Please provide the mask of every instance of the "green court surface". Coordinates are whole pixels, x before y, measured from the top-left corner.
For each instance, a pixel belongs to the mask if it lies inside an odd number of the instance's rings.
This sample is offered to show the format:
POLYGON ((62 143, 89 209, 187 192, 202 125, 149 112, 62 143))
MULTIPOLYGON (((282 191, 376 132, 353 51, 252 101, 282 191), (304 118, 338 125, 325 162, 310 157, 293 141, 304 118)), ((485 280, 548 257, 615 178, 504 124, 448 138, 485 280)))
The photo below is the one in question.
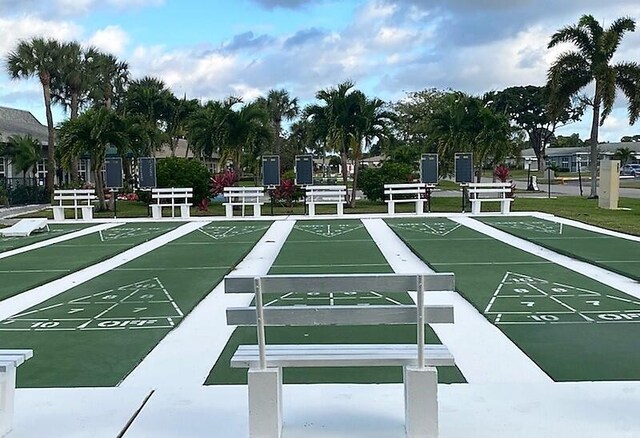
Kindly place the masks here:
POLYGON ((620 274, 640 281, 640 242, 625 239, 582 229, 547 220, 531 217, 493 217, 480 219, 484 223, 562 254, 590 263, 597 265, 620 274))
POLYGON ((4 237, 0 236, 0 253, 25 246, 59 236, 84 229, 96 224, 53 224, 49 226, 49 231, 33 233, 29 236, 23 237, 4 237))
MULTIPOLYGON (((332 221, 297 221, 268 274, 383 273, 393 272, 360 220, 356 220, 332 221)), ((346 343, 416 343, 416 325, 368 326, 283 327, 266 327, 267 344, 346 343)), ((331 368, 284 368, 283 379, 285 383, 402 383, 402 367, 335 367, 331 368)), ((367 294, 344 291, 329 294, 307 293, 302 294, 264 295, 265 305, 304 305, 310 302, 314 305, 377 304, 413 304, 407 292, 385 295, 373 291, 367 294)), ((255 327, 239 327, 234 332, 207 379, 205 384, 247 384, 247 369, 229 368, 229 362, 239 344, 257 344, 255 327)), ((444 383, 465 382, 464 377, 456 367, 440 367, 439 372, 439 381, 444 383)), ((429 343, 441 343, 431 328, 427 328, 426 338, 429 343)))
POLYGON ((411 249, 436 271, 455 273, 457 290, 556 381, 640 380, 640 300, 586 277, 443 218, 417 218, 413 219, 388 219, 387 223, 411 249))
POLYGON ((12 256, 0 260, 0 300, 2 300, 51 281, 111 257, 134 246, 154 238, 176 227, 176 223, 147 223, 145 224, 124 224, 112 228, 12 256))
MULTIPOLYGON (((56 387, 115 386, 154 348, 157 343, 191 311, 251 249, 271 224, 266 222, 211 223, 210 224, 119 267, 8 319, 0 322, 0 332, 3 348, 31 348, 37 354, 21 367, 18 379, 19 387, 56 387)), ((132 242, 140 238, 131 234, 125 241, 132 242)), ((79 255, 89 250, 84 246, 76 249, 79 255)))

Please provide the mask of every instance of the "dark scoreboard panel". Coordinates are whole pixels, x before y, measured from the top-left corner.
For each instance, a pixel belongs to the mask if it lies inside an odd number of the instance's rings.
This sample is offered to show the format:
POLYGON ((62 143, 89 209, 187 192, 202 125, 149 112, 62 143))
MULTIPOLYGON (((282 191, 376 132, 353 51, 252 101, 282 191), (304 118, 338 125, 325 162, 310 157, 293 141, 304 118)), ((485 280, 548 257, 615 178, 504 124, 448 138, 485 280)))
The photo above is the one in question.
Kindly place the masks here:
POLYGON ((156 159, 152 157, 141 157, 138 162, 139 166, 139 188, 153 188, 157 187, 156 168, 156 159))
POLYGON ((471 153, 455 153, 455 183, 469 183, 473 182, 473 157, 471 153))
POLYGON ((423 154, 421 158, 420 167, 420 173, 421 177, 420 181, 423 183, 434 184, 438 183, 438 154, 423 154))
POLYGON ((123 176, 122 161, 121 157, 109 157, 105 159, 105 187, 110 188, 123 188, 123 176))
POLYGON ((300 186, 305 185, 312 185, 313 181, 313 156, 310 154, 306 155, 296 155, 295 160, 295 184, 300 186))
POLYGON ((279 155, 263 155, 262 160, 262 182, 263 186, 280 186, 280 159, 279 155))

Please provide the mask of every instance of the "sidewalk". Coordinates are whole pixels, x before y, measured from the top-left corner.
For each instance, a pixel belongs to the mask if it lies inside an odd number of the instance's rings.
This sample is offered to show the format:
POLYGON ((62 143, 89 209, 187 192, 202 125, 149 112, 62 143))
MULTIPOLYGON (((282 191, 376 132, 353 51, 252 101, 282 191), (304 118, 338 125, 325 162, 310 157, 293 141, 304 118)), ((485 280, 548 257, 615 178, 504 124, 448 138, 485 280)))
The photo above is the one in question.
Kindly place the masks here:
POLYGON ((49 205, 37 204, 32 205, 28 205, 7 207, 0 207, 0 222, 6 225, 10 225, 18 221, 16 219, 10 219, 19 215, 39 211, 47 208, 49 205))

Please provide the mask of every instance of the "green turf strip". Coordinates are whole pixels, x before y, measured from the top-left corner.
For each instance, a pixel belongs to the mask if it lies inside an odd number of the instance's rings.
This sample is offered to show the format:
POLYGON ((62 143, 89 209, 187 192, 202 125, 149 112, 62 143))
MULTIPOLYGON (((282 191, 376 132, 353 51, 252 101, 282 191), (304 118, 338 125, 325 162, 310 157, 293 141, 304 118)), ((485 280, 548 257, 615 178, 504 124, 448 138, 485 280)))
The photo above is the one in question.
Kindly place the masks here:
MULTIPOLYGON (((268 273, 273 274, 369 273, 392 273, 393 271, 359 220, 331 221, 298 221, 268 273)), ((267 344, 334 343, 416 343, 416 329, 414 325, 400 325, 366 326, 281 327, 266 327, 267 344)), ((283 372, 284 383, 402 383, 402 367, 345 367, 319 368, 285 368, 283 372)), ((247 369, 229 367, 230 359, 240 344, 257 344, 255 327, 239 327, 234 332, 207 379, 205 384, 247 384, 247 369)), ((309 303, 319 305, 338 304, 393 304, 387 298, 375 293, 353 295, 346 293, 336 293, 329 296, 295 294, 284 297, 264 295, 265 303, 272 305, 303 305, 309 303)), ((465 382, 464 377, 456 367, 439 367, 439 381, 444 383, 465 382)), ((407 293, 390 294, 389 299, 406 304, 414 304, 407 293)), ((429 326, 426 336, 429 343, 441 343, 429 326)))
POLYGON ((634 279, 640 281, 640 242, 633 241, 590 231, 542 219, 530 217, 493 217, 480 219, 483 222, 504 231, 565 255, 585 261, 634 279))
POLYGON ((111 257, 132 247, 154 238, 176 227, 176 223, 150 223, 148 224, 125 224, 109 229, 12 256, 0 260, 0 301, 53 280, 54 280, 111 257))
POLYGON ((429 218, 425 219, 390 219, 386 222, 422 259, 439 272, 455 272, 457 290, 556 381, 615 380, 640 380, 640 350, 638 342, 640 338, 640 301, 596 281, 498 241, 445 219, 429 218))
POLYGON ((157 343, 193 309, 250 250, 271 224, 264 222, 221 223, 210 224, 126 264, 0 323, 0 336, 3 348, 32 348, 35 356, 21 367, 18 379, 19 387, 56 387, 115 386, 154 348, 157 343))
POLYGON ((0 253, 29 245, 55 237, 56 237, 83 229, 91 226, 95 226, 95 224, 54 224, 49 226, 49 231, 33 233, 29 236, 23 237, 4 237, 0 236, 0 253))

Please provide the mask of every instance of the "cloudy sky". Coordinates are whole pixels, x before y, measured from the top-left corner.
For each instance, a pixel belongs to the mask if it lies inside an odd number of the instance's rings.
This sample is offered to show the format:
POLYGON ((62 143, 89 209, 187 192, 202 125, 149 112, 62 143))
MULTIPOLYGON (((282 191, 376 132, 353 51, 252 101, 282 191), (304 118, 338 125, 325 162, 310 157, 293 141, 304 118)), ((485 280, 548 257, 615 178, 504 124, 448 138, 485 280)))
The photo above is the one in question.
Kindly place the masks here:
MULTIPOLYGON (((128 62, 134 77, 149 75, 162 79, 176 94, 206 100, 238 95, 250 100, 272 88, 285 88, 304 102, 311 102, 317 90, 351 79, 367 94, 387 100, 401 99, 406 92, 430 88, 450 88, 476 94, 517 85, 543 85, 548 67, 559 52, 545 49, 551 34, 562 26, 575 23, 582 14, 591 14, 607 27, 616 18, 627 15, 640 20, 640 2, 635 0, 211 0, 0 0, 0 56, 4 63, 0 77, 0 105, 30 110, 44 123, 41 87, 36 79, 13 81, 7 76, 4 60, 20 39, 42 36, 94 45, 128 62)), ((601 131, 600 140, 618 141, 621 136, 640 133, 640 126, 629 126, 624 103, 621 99, 601 131)), ((626 36, 615 59, 640 62, 640 30, 626 36)), ((563 129, 562 135, 578 131, 583 139, 588 137, 589 116, 584 121, 563 129)), ((55 114, 56 123, 66 117, 60 109, 55 114)))

